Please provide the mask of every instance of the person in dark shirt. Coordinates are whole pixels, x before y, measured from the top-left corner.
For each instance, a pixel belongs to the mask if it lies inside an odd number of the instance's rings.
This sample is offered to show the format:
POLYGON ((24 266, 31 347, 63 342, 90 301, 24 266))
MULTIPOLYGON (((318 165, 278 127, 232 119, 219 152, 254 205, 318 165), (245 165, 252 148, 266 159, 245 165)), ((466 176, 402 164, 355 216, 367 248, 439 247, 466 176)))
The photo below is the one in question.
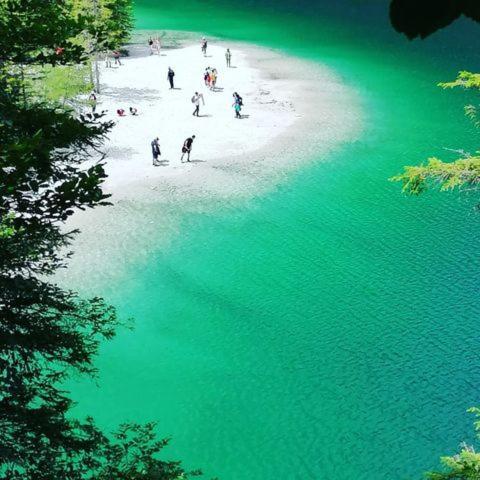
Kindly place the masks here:
POLYGON ((159 142, 159 138, 157 136, 151 143, 153 161, 153 165, 156 166, 158 165, 158 158, 161 154, 159 142))
POLYGON ((170 89, 174 89, 174 79, 175 73, 169 66, 167 77, 170 84, 170 89))
POLYGON ((195 134, 185 140, 183 145, 182 150, 181 162, 183 163, 183 159, 185 154, 187 154, 187 162, 191 161, 190 160, 190 154, 192 149, 192 145, 195 138, 195 134))

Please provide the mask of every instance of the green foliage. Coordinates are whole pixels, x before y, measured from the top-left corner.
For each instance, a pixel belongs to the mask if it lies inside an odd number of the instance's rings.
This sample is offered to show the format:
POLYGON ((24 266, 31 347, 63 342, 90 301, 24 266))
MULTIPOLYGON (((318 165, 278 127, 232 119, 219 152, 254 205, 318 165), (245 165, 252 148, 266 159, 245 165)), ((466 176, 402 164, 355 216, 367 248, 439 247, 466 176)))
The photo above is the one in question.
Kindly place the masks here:
MULTIPOLYGON (((468 187, 477 188, 480 181, 480 152, 477 152, 474 156, 466 155, 452 162, 446 162, 434 157, 429 159, 427 165, 411 166, 404 167, 404 172, 391 178, 390 180, 401 182, 403 186, 402 190, 408 194, 417 195, 423 193, 430 187, 437 187, 442 191, 452 190, 463 187, 468 187)), ((461 71, 455 80, 451 82, 440 83, 437 85, 444 89, 449 89, 461 87, 465 89, 480 90, 480 75, 466 71, 461 71)), ((467 105, 465 108, 465 114, 471 120, 475 127, 480 128, 480 121, 477 108, 473 105, 467 105)))
MULTIPOLYGON (((425 477, 429 480, 480 480, 480 453, 475 452, 474 448, 463 443, 460 451, 457 455, 441 457, 441 462, 444 468, 443 472, 428 472, 425 477)), ((477 438, 480 438, 480 409, 476 408, 472 408, 468 410, 476 416, 476 420, 474 423, 477 434, 477 438)))
POLYGON ((77 64, 79 65, 63 65, 55 67, 47 66, 37 67, 29 78, 29 89, 32 96, 54 105, 59 103, 63 106, 70 105, 74 108, 80 104, 79 97, 88 93, 94 88, 90 76, 90 65, 77 64))
POLYGON ((480 156, 471 156, 473 157, 462 158, 452 162, 444 162, 436 158, 429 158, 427 165, 413 166, 407 166, 402 174, 392 177, 391 180, 402 182, 404 192, 415 195, 421 194, 431 186, 438 186, 441 191, 453 190, 457 188, 468 186, 477 187, 480 182, 480 156))
POLYGON ((457 77, 454 81, 450 82, 442 82, 437 85, 444 89, 449 89, 458 87, 462 87, 468 89, 480 89, 480 74, 473 73, 466 71, 460 71, 457 77))
POLYGON ((43 64, 74 63, 86 59, 85 51, 74 39, 80 35, 86 26, 82 19, 74 18, 72 14, 70 0, 0 0, 0 58, 2 62, 11 62, 18 65, 31 64, 43 64), (61 54, 57 53, 57 48, 64 48, 61 54))
POLYGON ((73 10, 75 19, 85 19, 88 27, 85 31, 87 35, 85 38, 86 43, 89 47, 91 52, 101 52, 120 48, 129 38, 133 23, 132 0, 73 0, 73 10))

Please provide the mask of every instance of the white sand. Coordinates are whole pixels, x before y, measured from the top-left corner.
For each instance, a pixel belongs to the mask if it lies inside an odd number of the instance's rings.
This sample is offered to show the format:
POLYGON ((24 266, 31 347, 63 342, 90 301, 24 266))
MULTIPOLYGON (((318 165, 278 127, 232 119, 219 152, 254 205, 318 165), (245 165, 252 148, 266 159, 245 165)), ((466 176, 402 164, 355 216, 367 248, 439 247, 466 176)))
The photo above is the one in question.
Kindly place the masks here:
POLYGON ((186 39, 180 48, 164 48, 161 55, 150 55, 147 45, 132 48, 131 57, 122 59, 122 67, 108 69, 102 66, 98 110, 108 110, 107 117, 117 121, 106 146, 108 179, 104 189, 111 194, 114 206, 81 213, 73 218, 70 226, 79 226, 82 231, 74 246, 76 252, 67 275, 91 273, 87 266, 97 265, 102 277, 110 275, 106 259, 118 268, 158 247, 161 236, 163 245, 178 233, 182 214, 203 211, 264 193, 285 180, 290 172, 313 160, 326 159, 328 152, 341 144, 355 139, 360 129, 360 109, 355 95, 334 73, 318 64, 287 56, 281 52, 244 44, 210 41, 206 58, 200 51, 200 33, 186 39), (219 73, 216 92, 209 91, 202 80, 206 66, 215 67, 219 73), (192 134, 196 135, 190 163, 180 163, 182 141, 192 134), (161 166, 153 167, 150 143, 157 135, 161 141, 161 166), (232 94, 236 90, 243 98, 245 119, 235 119, 232 94), (194 109, 191 98, 195 91, 203 93, 206 104, 200 108, 201 118, 191 116, 194 109), (117 107, 127 110, 131 106, 138 108, 139 116, 116 117, 117 107), (168 89, 167 72, 169 66, 175 70, 175 90, 168 89), (227 45, 232 51, 232 68, 227 68, 224 55, 227 45))

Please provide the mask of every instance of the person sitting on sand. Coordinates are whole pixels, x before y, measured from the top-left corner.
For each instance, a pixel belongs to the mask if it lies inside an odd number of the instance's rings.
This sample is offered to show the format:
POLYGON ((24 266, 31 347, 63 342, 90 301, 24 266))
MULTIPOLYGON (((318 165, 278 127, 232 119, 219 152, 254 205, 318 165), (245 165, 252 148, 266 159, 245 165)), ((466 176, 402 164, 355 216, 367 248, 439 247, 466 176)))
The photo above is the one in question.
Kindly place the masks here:
POLYGON ((175 73, 171 67, 168 67, 167 79, 168 79, 170 85, 170 89, 174 89, 174 79, 175 73))
POLYGON ((161 154, 159 142, 159 138, 157 136, 151 143, 153 162, 152 160, 153 166, 158 166, 158 158, 161 154))
POLYGON ((117 109, 117 115, 121 117, 125 116, 125 110, 121 108, 119 109, 117 109))
POLYGON ((232 55, 230 50, 228 47, 225 54, 227 67, 231 67, 231 59, 232 55))
POLYGON ((138 115, 138 111, 137 108, 133 107, 129 107, 129 110, 131 115, 136 116, 138 115))
POLYGON ((187 162, 190 162, 190 154, 192 149, 192 145, 196 135, 192 135, 192 136, 186 139, 183 144, 182 149, 181 161, 183 164, 183 159, 186 152, 187 155, 187 162))
POLYGON ((191 100, 194 105, 195 105, 195 109, 192 115, 195 116, 199 117, 200 100, 202 100, 204 106, 205 104, 205 103, 203 95, 198 93, 199 92, 195 92, 195 93, 191 100))

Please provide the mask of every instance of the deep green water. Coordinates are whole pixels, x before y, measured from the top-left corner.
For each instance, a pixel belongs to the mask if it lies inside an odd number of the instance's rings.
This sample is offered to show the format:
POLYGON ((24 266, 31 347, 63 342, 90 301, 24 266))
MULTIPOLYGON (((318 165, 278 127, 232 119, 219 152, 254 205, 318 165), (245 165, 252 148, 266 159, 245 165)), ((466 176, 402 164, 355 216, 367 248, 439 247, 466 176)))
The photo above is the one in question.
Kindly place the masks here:
POLYGON ((138 28, 192 30, 271 46, 324 63, 334 69, 361 97, 365 124, 362 136, 294 175, 272 193, 241 204, 229 204, 209 214, 184 217, 178 237, 168 249, 155 252, 146 264, 132 267, 121 283, 100 288, 124 315, 136 317, 136 331, 124 333, 103 348, 99 360, 101 389, 85 383, 74 388, 80 412, 94 414, 102 425, 111 427, 125 420, 158 420, 160 433, 174 437, 169 454, 222 479, 247 480, 311 479, 322 480, 376 480, 418 478, 423 470, 436 466, 439 455, 455 451, 461 440, 472 440, 471 420, 464 410, 480 403, 480 365, 478 321, 480 310, 479 214, 473 209, 479 198, 472 194, 429 194, 419 198, 407 198, 388 179, 406 164, 419 162, 430 155, 454 158, 442 147, 475 149, 475 134, 461 111, 469 96, 462 92, 441 92, 434 84, 452 78, 460 68, 477 68, 479 58, 472 43, 476 31, 466 21, 424 42, 409 43, 390 29, 383 2, 335 2, 335 7, 303 3, 269 2, 233 6, 220 2, 137 0, 138 28))

